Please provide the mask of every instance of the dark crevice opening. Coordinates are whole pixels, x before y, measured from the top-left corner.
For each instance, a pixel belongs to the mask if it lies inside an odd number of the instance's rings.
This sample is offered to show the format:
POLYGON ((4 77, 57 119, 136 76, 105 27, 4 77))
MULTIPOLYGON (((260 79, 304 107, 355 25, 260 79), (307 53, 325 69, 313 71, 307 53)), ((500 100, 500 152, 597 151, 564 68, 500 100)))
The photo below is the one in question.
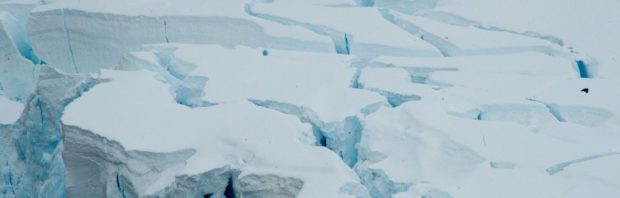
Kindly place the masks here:
POLYGON ((170 43, 167 33, 167 22, 164 18, 163 23, 163 33, 165 38, 165 42, 168 43, 170 43))
POLYGON ((542 104, 545 105, 548 109, 549 111, 556 120, 560 122, 566 122, 566 121, 563 117, 559 110, 553 105, 547 104, 542 104))
POLYGON ((584 61, 582 60, 576 60, 576 62, 575 62, 581 78, 591 78, 590 73, 589 75, 588 67, 584 61))
POLYGON ((267 100, 263 100, 249 99, 250 102, 258 106, 278 111, 285 114, 294 115, 303 123, 310 124, 315 138, 314 145, 324 147, 339 155, 346 164, 350 167, 354 167, 357 162, 357 145, 361 139, 361 132, 363 128, 361 121, 355 116, 350 116, 339 122, 326 123, 320 120, 312 110, 290 104, 267 100))
POLYGON ((327 143, 327 141, 325 137, 323 135, 321 138, 320 136, 319 144, 320 146, 325 147, 326 147, 327 143))
POLYGON ((255 0, 248 3, 244 5, 244 10, 248 15, 266 20, 272 21, 281 24, 289 26, 299 26, 311 31, 317 34, 329 37, 332 41, 337 54, 350 54, 349 44, 350 42, 350 35, 344 33, 344 38, 342 37, 343 33, 330 28, 319 25, 308 23, 298 21, 282 17, 275 16, 267 14, 252 12, 252 8, 256 2, 255 0))
POLYGON ((349 38, 348 34, 345 33, 344 36, 345 51, 344 54, 348 54, 346 55, 350 54, 349 38))
POLYGON ((351 80, 351 84, 350 87, 356 89, 363 89, 363 83, 362 85, 359 81, 361 74, 361 68, 357 68, 356 71, 353 76, 351 80))
POLYGON ((228 183, 226 187, 224 192, 224 196, 227 198, 234 198, 236 197, 233 187, 233 178, 231 178, 233 177, 229 178, 228 183))
POLYGON ((117 189, 121 195, 123 197, 121 198, 126 198, 126 196, 124 188, 123 188, 121 183, 119 174, 117 174, 116 177, 116 183, 117 189))
POLYGON ((308 123, 312 126, 313 133, 316 139, 316 146, 319 146, 329 148, 327 139, 325 136, 325 132, 320 129, 320 127, 315 124, 311 122, 308 123))
POLYGON ((70 60, 75 72, 78 73, 79 73, 78 66, 77 68, 74 52, 71 41, 71 36, 70 32, 67 27, 67 18, 66 9, 64 9, 62 10, 63 18, 63 24, 64 36, 66 40, 66 43, 68 51, 70 56, 70 60))

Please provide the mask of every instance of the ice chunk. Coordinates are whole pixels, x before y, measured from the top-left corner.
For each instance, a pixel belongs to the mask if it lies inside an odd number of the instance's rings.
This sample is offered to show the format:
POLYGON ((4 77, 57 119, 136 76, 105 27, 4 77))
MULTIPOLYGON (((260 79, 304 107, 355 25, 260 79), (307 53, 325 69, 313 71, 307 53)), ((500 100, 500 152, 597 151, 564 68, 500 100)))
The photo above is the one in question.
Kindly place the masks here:
POLYGON ((571 70, 571 63, 565 59, 548 56, 538 53, 519 53, 521 54, 433 58, 380 57, 370 61, 366 67, 361 69, 358 84, 364 87, 391 92, 404 96, 418 95, 422 100, 432 100, 441 101, 455 108, 456 112, 464 112, 478 108, 483 105, 503 104, 528 105, 537 105, 543 113, 549 111, 546 107, 526 99, 533 94, 547 89, 551 86, 568 78, 574 77, 576 72, 571 70), (452 97, 459 98, 452 101, 452 97))
POLYGON ((67 194, 64 189, 64 164, 61 155, 62 147, 62 132, 60 118, 65 105, 85 91, 96 82, 87 76, 79 75, 67 75, 56 71, 48 67, 43 67, 37 83, 37 88, 34 95, 28 97, 24 111, 16 123, 8 126, 0 125, 0 132, 2 136, 0 143, 0 157, 4 160, 0 165, 3 178, 11 178, 9 182, 0 182, 0 189, 10 197, 14 195, 30 197, 50 196, 57 197, 63 197, 67 194))
POLYGON ((418 95, 431 95, 431 92, 435 91, 431 88, 435 86, 426 86, 418 84, 412 82, 412 78, 410 74, 406 69, 400 68, 369 67, 361 70, 361 74, 359 78, 359 83, 363 88, 373 90, 381 90, 400 95, 401 96, 394 99, 401 98, 401 100, 406 99, 406 96, 418 96, 417 100, 421 99, 418 95))
POLYGON ((484 105, 476 109, 474 114, 471 118, 477 120, 500 121, 506 121, 513 122, 524 125, 529 126, 539 126, 550 123, 550 122, 559 121, 547 107, 543 105, 539 104, 492 104, 484 105))
POLYGON ((242 45, 292 50, 327 52, 334 52, 331 42, 327 39, 301 28, 289 27, 247 15, 243 10, 244 0, 228 1, 209 1, 187 0, 173 2, 164 0, 150 1, 143 0, 128 2, 120 0, 102 2, 92 1, 86 3, 76 0, 62 0, 36 8, 31 15, 28 34, 36 53, 49 64, 68 72, 95 72, 100 68, 111 68, 125 53, 137 49, 143 44, 176 42, 217 44, 228 47, 242 45))
POLYGON ((524 99, 532 94, 546 89, 550 86, 569 78, 577 76, 577 72, 571 69, 571 63, 565 59, 529 52, 509 55, 493 55, 438 58, 379 57, 368 64, 369 68, 362 69, 361 81, 367 81, 368 86, 403 94, 414 94, 431 99, 444 100, 446 93, 459 95, 465 100, 480 104, 505 103, 521 103, 532 104, 524 99), (409 78, 407 78, 402 70, 409 72, 409 78))
POLYGON ((140 193, 148 191, 148 188, 153 186, 161 188, 169 185, 169 181, 165 180, 167 175, 174 174, 178 169, 182 167, 187 159, 195 153, 192 149, 168 153, 158 153, 135 151, 126 151, 118 142, 110 141, 93 133, 76 127, 64 125, 63 130, 64 136, 63 140, 64 148, 62 154, 65 165, 65 188, 68 196, 82 197, 83 196, 99 196, 103 197, 116 196, 120 197, 125 196, 136 196, 140 193), (116 186, 120 187, 124 190, 120 191, 116 186))
POLYGON ((439 52, 431 45, 425 42, 418 37, 410 34, 385 20, 377 8, 371 7, 337 7, 321 5, 306 1, 277 1, 270 3, 256 3, 250 8, 254 13, 262 15, 265 18, 283 23, 305 27, 325 34, 330 37, 341 46, 348 49, 345 54, 351 54, 363 57, 375 57, 381 55, 408 56, 440 56, 439 52), (315 13, 321 13, 319 17, 315 13), (285 7, 290 9, 279 9, 285 7))
POLYGON ((42 1, 28 0, 23 1, 6 1, 0 2, 0 12, 6 12, 0 15, 12 15, 6 19, 6 16, 0 18, 4 18, 6 21, 3 22, 5 26, 8 26, 9 34, 16 47, 22 56, 30 61, 35 64, 43 62, 35 55, 30 43, 27 37, 27 23, 31 10, 42 3, 42 1))
POLYGON ((362 177, 362 181, 367 181, 365 184, 374 197, 384 197, 416 187, 418 183, 433 182, 449 178, 465 177, 480 163, 485 159, 470 148, 455 141, 438 131, 425 132, 432 129, 427 127, 417 121, 401 107, 414 103, 408 103, 393 109, 383 108, 367 117, 362 139, 360 146, 362 160, 356 168, 362 177), (405 187, 395 188, 397 183, 405 187), (382 172, 382 174, 374 173, 375 172, 382 172))
POLYGON ((620 13, 614 11, 618 6, 618 1, 606 0, 594 2, 579 0, 574 0, 569 3, 561 0, 554 0, 542 2, 534 0, 514 1, 503 3, 491 0, 474 0, 466 3, 455 1, 438 5, 435 12, 427 15, 434 15, 437 20, 445 21, 449 19, 448 15, 452 15, 452 18, 459 18, 468 20, 474 23, 479 27, 485 27, 501 31, 508 31, 555 42, 560 45, 573 51, 576 55, 584 57, 591 57, 595 60, 591 66, 592 76, 613 77, 620 75, 619 60, 615 58, 620 51, 617 47, 620 43, 616 35, 620 35, 620 21, 607 19, 620 19, 620 13), (586 26, 578 26, 574 24, 583 24, 586 26), (436 11, 443 13, 439 15, 436 11))
POLYGON ((14 100, 24 102, 33 93, 38 76, 38 67, 34 62, 39 61, 33 55, 23 54, 27 52, 20 52, 20 50, 28 50, 23 48, 28 48, 28 46, 19 39, 24 34, 19 32, 19 25, 17 20, 14 16, 7 12, 0 11, 0 57, 3 57, 0 61, 0 88, 6 97, 8 97, 14 100), (29 56, 33 60, 28 60, 29 56))
POLYGON ((507 32, 485 30, 470 26, 460 26, 439 22, 423 17, 406 15, 396 12, 385 12, 395 24, 408 31, 413 34, 419 35, 422 39, 432 44, 446 55, 450 56, 467 55, 478 55, 483 54, 487 55, 494 54, 508 54, 531 51, 543 53, 564 58, 571 60, 575 58, 567 49, 549 42, 545 40, 507 32))
POLYGON ((438 58, 380 57, 369 62, 361 71, 357 81, 358 87, 372 87, 403 94, 418 94, 422 100, 402 104, 394 108, 382 107, 365 117, 363 134, 359 147, 360 160, 355 168, 371 195, 378 197, 390 195, 404 197, 435 196, 457 197, 464 196, 504 196, 508 192, 515 197, 529 196, 521 190, 528 187, 538 194, 557 194, 569 190, 573 184, 588 186, 574 191, 579 194, 590 193, 606 196, 618 193, 614 187, 618 181, 612 176, 599 173, 610 171, 616 162, 610 157, 611 163, 597 163, 599 159, 577 164, 581 169, 565 169, 571 173, 553 175, 551 179, 545 170, 563 162, 617 150, 617 118, 611 113, 616 111, 617 105, 610 103, 616 95, 606 86, 614 80, 592 79, 580 79, 571 68, 570 61, 537 53, 438 58), (601 183, 574 178, 565 174, 576 174, 579 178, 596 177, 601 183), (477 187, 481 184, 499 189, 489 191, 487 187, 477 187), (591 88, 589 94, 579 91, 585 87, 591 88), (520 175, 527 175, 528 179, 514 179, 520 175), (536 178, 539 182, 532 185, 531 178, 536 178), (437 81, 450 86, 438 86, 437 81), (591 95, 593 89, 602 91, 591 95), (590 171, 595 167, 601 171, 590 171))
POLYGON ((189 72, 188 76, 202 76, 208 78, 204 91, 204 100, 218 104, 223 103, 247 101, 248 99, 269 100, 301 106, 311 109, 316 113, 319 119, 325 122, 339 122, 350 116, 355 116, 364 106, 380 101, 384 101, 379 95, 369 92, 350 88, 350 80, 356 69, 348 67, 352 57, 330 54, 292 52, 288 51, 270 50, 270 56, 262 56, 260 49, 241 47, 234 49, 227 49, 212 45, 172 45, 177 47, 172 56, 178 60, 195 65, 195 69, 189 72))
POLYGON ((482 122, 451 117, 446 110, 452 108, 443 101, 423 100, 404 104, 395 108, 382 108, 366 117, 364 133, 360 145, 360 161, 355 169, 362 176, 362 180, 372 193, 389 194, 408 197, 421 196, 437 193, 453 196, 497 196, 504 195, 508 192, 516 198, 530 194, 522 191, 523 188, 531 189, 538 194, 555 194, 570 190, 572 185, 599 186, 595 188, 579 188, 578 193, 593 193, 607 196, 617 193, 615 186, 617 181, 614 176, 601 173, 613 170, 618 161, 610 158, 610 162, 595 163, 600 159, 594 159, 574 166, 585 166, 578 169, 565 169, 571 173, 550 176, 545 170, 563 162, 618 150, 617 144, 612 143, 618 136, 614 127, 591 128, 587 129, 563 124, 553 124, 542 127, 535 133, 528 132, 527 127, 499 122, 489 121, 482 122), (580 179, 587 177, 596 177, 600 182, 593 182, 580 179), (405 189, 394 188, 397 184, 408 185, 405 189), (499 190, 488 190, 488 186, 492 186, 499 190), (527 179, 518 176, 527 174, 527 179), (533 178, 540 182, 531 183, 533 178))
POLYGON ((151 49, 153 51, 136 52, 132 52, 124 56, 123 57, 116 68, 122 70, 139 70, 144 69, 158 73, 167 83, 171 85, 171 89, 175 94, 177 103, 192 107, 202 107, 216 104, 203 99, 205 94, 203 90, 208 80, 208 78, 204 76, 196 76, 190 75, 190 72, 196 68, 197 66, 191 63, 186 62, 175 57, 173 52, 178 49, 174 46, 158 47, 151 49))
MULTIPOLYGON (((355 69, 349 67, 352 57, 333 54, 308 53, 272 50, 269 56, 262 56, 262 50, 243 47, 238 47, 234 49, 227 49, 212 45, 187 45, 171 44, 165 45, 147 47, 146 52, 136 52, 119 66, 122 68, 131 68, 146 64, 161 65, 154 68, 170 68, 181 67, 185 64, 190 64, 194 69, 186 73, 187 76, 208 79, 201 93, 202 101, 208 101, 213 104, 221 104, 252 101, 254 104, 295 116, 301 120, 313 125, 315 133, 316 144, 329 148, 341 156, 348 165, 353 166, 357 159, 355 144, 359 141, 360 125, 356 117, 362 109, 371 104, 386 101, 378 95, 370 92, 350 88, 350 79, 355 73, 355 69), (177 63, 167 66, 158 59, 160 50, 174 48, 167 59, 177 63), (287 75, 277 75, 282 72, 287 75)), ((170 72, 157 69, 158 73, 168 76, 176 72, 170 72)), ((188 95, 189 90, 185 90, 181 95, 188 95)), ((177 91, 177 100, 179 95, 177 91)))
POLYGON ((559 81, 548 86, 548 88, 532 94, 531 99, 547 105, 550 110, 563 122, 571 122, 588 126, 598 127, 601 126, 620 126, 620 120, 617 115, 620 115, 620 105, 614 101, 620 100, 620 96, 615 89, 613 85, 620 82, 615 79, 578 79, 576 78, 559 81), (584 88, 589 88, 589 93, 579 91, 584 88))
POLYGON ((441 58, 421 58, 399 57, 379 57, 369 64, 382 65, 391 65, 409 68, 423 67, 428 68, 453 68, 460 71, 484 73, 507 73, 534 76, 538 75, 551 76, 561 76, 563 77, 578 76, 578 72, 572 69, 572 62, 565 59, 550 56, 536 52, 526 52, 506 55, 491 55, 465 56, 441 58))
MULTIPOLYGON (((175 103, 167 85, 154 78, 155 73, 143 71, 127 72, 102 70, 101 78, 111 80, 97 86, 69 105, 62 119, 64 123, 80 127, 119 142, 127 149, 157 152, 165 152, 193 148, 197 153, 187 160, 187 164, 175 174, 167 176, 169 181, 173 181, 173 176, 182 174, 195 175, 226 166, 240 170, 242 175, 259 174, 257 175, 273 174, 282 177, 298 178, 304 182, 299 197, 327 196, 331 197, 346 196, 337 192, 340 187, 349 183, 359 183, 357 176, 334 154, 326 149, 305 144, 303 140, 312 136, 309 126, 303 124, 293 117, 256 106, 246 101, 233 101, 209 107, 199 108, 189 108, 175 103), (299 157, 301 153, 306 157, 299 157)), ((255 56, 262 57, 258 50, 255 56)), ((150 192, 157 190, 150 188, 150 192)))

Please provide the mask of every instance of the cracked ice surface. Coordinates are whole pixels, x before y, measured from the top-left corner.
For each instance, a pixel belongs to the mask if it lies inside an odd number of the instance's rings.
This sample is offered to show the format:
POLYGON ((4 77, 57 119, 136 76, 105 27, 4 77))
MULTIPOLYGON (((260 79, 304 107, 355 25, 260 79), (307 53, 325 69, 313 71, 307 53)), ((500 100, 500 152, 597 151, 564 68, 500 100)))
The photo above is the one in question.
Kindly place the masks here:
POLYGON ((226 1, 199 1, 195 0, 173 1, 160 0, 156 1, 133 1, 127 2, 122 0, 84 3, 74 0, 64 0, 38 7, 33 11, 30 20, 29 37, 37 54, 51 65, 68 72, 95 72, 100 68, 109 68, 127 52, 138 48, 143 44, 176 42, 218 44, 229 47, 240 45, 296 50, 328 52, 334 51, 331 41, 302 28, 286 26, 247 15, 243 10, 244 0, 226 1))
MULTIPOLYGON (((392 182, 412 185, 409 190, 399 195, 405 197, 430 195, 435 191, 442 191, 456 197, 467 197, 479 195, 482 191, 485 196, 521 197, 526 196, 553 196, 568 191, 578 194, 593 193, 605 197, 612 197, 618 193, 616 186, 617 182, 612 175, 596 174, 596 181, 585 181, 578 178, 593 176, 591 169, 572 169, 568 167, 570 173, 558 174, 551 177, 544 170, 557 163, 599 154, 609 150, 618 150, 617 144, 612 143, 618 139, 617 128, 609 129, 589 129, 562 124, 547 126, 535 133, 528 132, 528 128, 508 123, 469 121, 445 115, 445 105, 420 102, 404 104, 395 109, 382 109, 368 116, 361 144, 369 150, 363 151, 371 156, 366 162, 359 165, 358 169, 369 170, 383 170, 392 182), (578 137, 582 137, 584 133, 591 134, 585 139, 573 139, 578 137), (507 169, 499 167, 497 163, 506 164, 507 169), (596 193, 588 190, 592 188, 597 189, 596 193), (533 191, 522 191, 523 187, 533 191), (582 186, 578 188, 571 188, 575 185, 582 186), (605 137, 614 137, 606 140, 605 137)), ((617 156, 609 156, 608 165, 603 164, 591 165, 613 172, 611 166, 618 163, 617 156)))
POLYGON ((395 12, 392 12, 387 14, 395 24, 408 31, 419 36, 424 40, 434 45, 441 51, 450 56, 459 55, 492 54, 517 53, 518 52, 539 51, 548 54, 567 57, 570 57, 568 50, 542 39, 533 38, 513 33, 485 30, 469 26, 461 26, 448 24, 439 22, 423 17, 406 15, 395 12))
MULTIPOLYGON (((231 102, 205 108, 189 108, 175 103, 166 85, 158 81, 151 72, 123 72, 103 70, 100 78, 112 80, 97 86, 67 107, 62 123, 86 129, 117 141, 130 150, 139 150, 165 152, 191 148, 196 149, 196 154, 187 160, 186 165, 177 174, 197 174, 207 170, 228 166, 242 170, 242 174, 276 174, 280 176, 300 178, 304 181, 304 189, 300 192, 299 197, 323 196, 335 197, 340 187, 348 183, 359 183, 358 178, 336 155, 325 149, 304 144, 311 135, 309 126, 302 124, 296 118, 258 107, 246 101, 231 102), (305 154, 300 158, 299 153, 305 154)), ((152 193, 164 187, 160 186, 144 192, 146 194, 152 193)), ((175 178, 171 175, 166 178, 159 178, 171 181, 175 178)))
POLYGON ((411 35, 396 26, 391 25, 389 21, 384 20, 381 14, 377 8, 369 7, 355 7, 345 8, 321 6, 317 2, 316 4, 305 1, 276 1, 272 3, 258 3, 253 5, 251 9, 255 12, 260 13, 265 13, 271 16, 279 17, 295 21, 302 26, 317 26, 325 28, 329 28, 341 33, 343 35, 330 35, 343 38, 346 33, 350 44, 350 54, 354 54, 363 57, 373 57, 379 54, 386 55, 415 56, 440 56, 439 52, 431 45, 425 42, 417 36, 411 35), (314 13, 320 13, 325 17, 313 17, 314 13), (278 9, 281 7, 289 7, 292 9, 278 9))
POLYGON ((270 100, 303 106, 315 111, 320 119, 327 122, 342 121, 346 116, 356 115, 360 109, 369 104, 384 100, 375 94, 349 88, 351 77, 356 70, 349 67, 351 57, 333 54, 304 53, 274 50, 269 50, 269 56, 263 56, 260 49, 253 49, 245 47, 239 47, 235 49, 228 49, 210 45, 179 45, 174 53, 174 57, 197 67, 187 74, 191 76, 203 76, 209 78, 204 88, 205 95, 203 99, 215 103, 224 103, 245 101, 249 99, 270 100), (274 75, 280 72, 284 75, 274 75))
POLYGON ((434 0, 115 0, 0 0, 0 197, 374 197, 620 197, 620 127, 619 60, 620 20, 617 1, 555 0, 542 1, 434 0))
MULTIPOLYGON (((448 13, 474 21, 486 26, 492 26, 540 37, 548 37, 561 38, 562 43, 567 47, 571 47, 583 56, 592 56, 598 63, 599 75, 607 77, 617 77, 620 73, 620 67, 617 67, 619 59, 615 58, 620 52, 616 46, 620 45, 620 40, 614 38, 620 33, 620 29, 616 28, 619 24, 620 13, 612 11, 620 6, 620 2, 611 0, 598 1, 595 3, 577 0, 565 1, 560 0, 544 1, 529 0, 525 1, 512 1, 504 3, 490 0, 475 0, 464 2, 449 0, 430 11, 432 16, 435 10, 448 13)), ((437 19, 445 19, 445 17, 437 17, 437 19)))

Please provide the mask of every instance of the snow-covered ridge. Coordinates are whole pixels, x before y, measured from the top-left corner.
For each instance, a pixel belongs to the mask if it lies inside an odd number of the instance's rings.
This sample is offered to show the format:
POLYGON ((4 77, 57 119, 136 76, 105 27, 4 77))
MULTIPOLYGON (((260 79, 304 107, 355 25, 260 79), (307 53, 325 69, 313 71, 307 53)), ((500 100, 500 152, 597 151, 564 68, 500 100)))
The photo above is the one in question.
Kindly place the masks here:
POLYGON ((612 9, 620 5, 613 0, 589 1, 579 0, 538 2, 533 0, 497 2, 486 0, 165 0, 52 0, 36 1, 0 0, 0 187, 0 197, 373 197, 618 197, 620 193, 620 145, 620 95, 615 86, 620 83, 615 34, 620 28, 620 16, 612 9))

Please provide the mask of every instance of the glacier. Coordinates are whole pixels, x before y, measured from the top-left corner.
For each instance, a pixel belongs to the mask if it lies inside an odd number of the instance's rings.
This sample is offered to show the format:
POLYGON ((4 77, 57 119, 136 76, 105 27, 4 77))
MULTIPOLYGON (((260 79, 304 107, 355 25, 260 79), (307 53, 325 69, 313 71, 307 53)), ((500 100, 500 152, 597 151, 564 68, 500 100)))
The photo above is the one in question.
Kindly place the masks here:
POLYGON ((620 38, 620 14, 618 1, 552 0, 545 1, 437 0, 199 0, 0 0, 0 197, 185 197, 234 198, 345 197, 369 198, 548 197, 620 197, 620 93, 616 88, 620 83, 620 38))

